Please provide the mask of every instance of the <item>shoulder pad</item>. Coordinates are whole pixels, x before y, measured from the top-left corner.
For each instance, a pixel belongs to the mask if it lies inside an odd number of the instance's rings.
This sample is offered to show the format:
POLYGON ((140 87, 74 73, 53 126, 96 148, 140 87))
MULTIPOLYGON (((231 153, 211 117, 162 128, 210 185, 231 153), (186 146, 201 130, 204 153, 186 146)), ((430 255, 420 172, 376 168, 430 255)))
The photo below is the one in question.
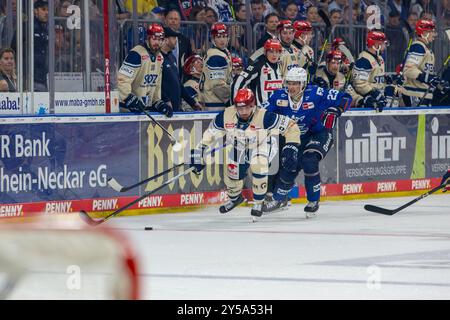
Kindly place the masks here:
POLYGON ((226 59, 222 56, 216 55, 210 56, 206 63, 209 68, 212 69, 224 69, 228 67, 228 63, 226 59))
POLYGON ((124 61, 124 65, 125 64, 132 67, 139 67, 141 64, 141 55, 137 52, 133 50, 129 52, 124 61))
POLYGON ((424 46, 419 43, 413 43, 410 48, 409 51, 411 53, 422 55, 424 55, 426 52, 424 46))
POLYGON ((367 58, 363 57, 361 57, 356 61, 355 66, 356 69, 371 70, 372 68, 372 66, 370 62, 367 58))

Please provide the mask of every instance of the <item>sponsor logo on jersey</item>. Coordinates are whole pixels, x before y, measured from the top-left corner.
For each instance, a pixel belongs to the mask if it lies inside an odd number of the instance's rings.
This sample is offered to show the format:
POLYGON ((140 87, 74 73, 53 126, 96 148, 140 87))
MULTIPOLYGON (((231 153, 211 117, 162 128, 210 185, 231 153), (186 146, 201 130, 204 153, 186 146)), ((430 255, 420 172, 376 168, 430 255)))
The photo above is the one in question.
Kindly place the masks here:
POLYGON ((230 177, 235 178, 239 176, 238 169, 238 165, 234 164, 228 164, 227 169, 229 176, 230 177))
POLYGON ((314 103, 312 102, 304 102, 302 105, 302 109, 305 110, 309 110, 314 108, 314 103))
POLYGON ((157 62, 158 61, 159 62, 163 61, 163 57, 159 55, 156 57, 157 62))
POLYGON ((280 99, 279 98, 276 102, 276 105, 280 107, 287 107, 288 105, 288 100, 280 99))
POLYGON ((133 77, 135 72, 133 68, 124 65, 123 64, 119 70, 119 73, 123 74, 125 76, 130 78, 133 77))
POLYGON ((233 123, 225 123, 225 128, 228 129, 232 129, 236 127, 237 126, 233 123))
POLYGON ((263 67, 262 70, 263 73, 265 74, 269 74, 271 69, 267 67, 263 67))
POLYGON ((343 81, 335 80, 333 83, 333 87, 334 89, 338 89, 342 87, 344 84, 344 82, 343 81))
POLYGON ((253 124, 249 126, 250 130, 252 131, 256 131, 262 129, 261 127, 256 126, 253 124))
POLYGON ((217 71, 210 71, 209 73, 209 77, 211 80, 218 79, 225 79, 225 71, 223 70, 219 70, 217 71))
POLYGON ((149 55, 143 55, 141 59, 143 60, 141 61, 145 61, 150 60, 150 59, 149 55))
POLYGON ((269 80, 264 82, 264 91, 274 91, 282 88, 282 80, 269 80))

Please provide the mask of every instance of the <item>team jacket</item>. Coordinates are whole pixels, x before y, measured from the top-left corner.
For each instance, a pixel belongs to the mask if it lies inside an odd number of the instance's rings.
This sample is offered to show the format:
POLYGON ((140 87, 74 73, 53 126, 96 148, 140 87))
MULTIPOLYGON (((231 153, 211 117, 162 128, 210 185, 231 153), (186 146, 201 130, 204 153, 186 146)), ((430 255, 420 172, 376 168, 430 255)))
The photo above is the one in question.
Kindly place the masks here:
POLYGON ((118 73, 118 88, 120 96, 120 100, 122 101, 131 93, 139 97, 144 98, 144 103, 147 99, 151 100, 146 104, 150 105, 157 101, 161 100, 161 91, 162 67, 164 59, 161 53, 153 54, 148 47, 146 42, 133 48, 126 57, 118 73))
POLYGON ((257 107, 252 117, 249 121, 244 122, 238 118, 237 114, 236 107, 233 105, 220 112, 210 124, 208 128, 204 133, 200 144, 206 146, 212 145, 217 139, 226 135, 227 146, 233 146, 238 149, 242 148, 250 149, 259 147, 261 142, 269 140, 271 136, 276 136, 281 135, 285 137, 287 143, 300 143, 300 130, 296 123, 287 117, 273 113, 261 108, 257 107))
POLYGON ((364 96, 374 89, 384 91, 385 85, 385 67, 383 58, 381 56, 377 56, 367 51, 360 52, 360 54, 355 64, 353 71, 353 86, 357 93, 364 96))
MULTIPOLYGON (((200 79, 191 76, 185 81, 183 85, 185 88, 188 95, 197 102, 201 104, 202 106, 204 105, 204 101, 203 96, 199 89, 199 85, 200 79)), ((184 100, 182 107, 184 111, 189 106, 184 100)))
POLYGON ((315 78, 315 82, 319 79, 323 79, 327 83, 327 87, 324 89, 334 89, 340 91, 344 91, 351 95, 354 105, 363 97, 361 95, 357 94, 353 87, 349 84, 345 89, 344 87, 346 83, 345 75, 339 71, 335 76, 328 72, 325 65, 321 65, 317 70, 315 78))
POLYGON ((296 47, 292 45, 288 46, 283 46, 283 50, 280 58, 281 64, 281 72, 283 78, 291 68, 300 66, 300 52, 296 47))
MULTIPOLYGON (((409 96, 422 97, 430 86, 415 79, 423 72, 433 75, 435 74, 435 58, 433 53, 422 41, 414 41, 411 45, 409 51, 408 51, 404 69, 404 74, 405 82, 403 88, 402 93, 409 96)), ((424 97, 431 100, 433 96, 431 91, 424 97)))
POLYGON ((308 65, 311 64, 311 61, 314 61, 314 50, 308 45, 302 45, 296 41, 294 41, 293 44, 295 46, 299 53, 298 62, 299 60, 299 66, 302 68, 307 69, 308 65))
POLYGON ((232 73, 231 54, 227 49, 223 50, 213 47, 208 50, 204 61, 205 61, 201 78, 199 85, 200 92, 203 94, 206 110, 212 111, 213 110, 219 110, 223 109, 230 98, 231 92, 232 73))
POLYGON ((233 85, 233 98, 239 89, 244 88, 250 88, 255 94, 258 107, 267 103, 268 99, 272 93, 274 91, 281 88, 283 83, 280 65, 280 62, 273 64, 267 60, 266 56, 263 56, 254 63, 249 65, 236 79, 233 85))
POLYGON ((279 114, 287 116, 296 121, 301 132, 301 137, 318 132, 325 129, 322 123, 321 117, 324 111, 331 107, 335 107, 339 108, 344 112, 351 103, 351 95, 332 89, 330 90, 324 89, 314 85, 308 85, 306 88, 303 96, 297 104, 294 103, 289 96, 286 89, 282 89, 275 91, 269 100, 269 104, 266 110, 279 114))

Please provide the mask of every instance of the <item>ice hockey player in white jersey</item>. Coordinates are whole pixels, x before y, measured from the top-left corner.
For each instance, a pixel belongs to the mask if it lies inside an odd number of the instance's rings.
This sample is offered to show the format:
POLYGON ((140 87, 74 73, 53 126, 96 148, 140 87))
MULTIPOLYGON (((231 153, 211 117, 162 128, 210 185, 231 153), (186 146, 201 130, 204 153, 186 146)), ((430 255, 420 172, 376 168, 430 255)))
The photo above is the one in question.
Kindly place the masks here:
POLYGON ((251 63, 236 79, 233 84, 233 92, 235 97, 239 89, 248 88, 254 92, 256 96, 256 102, 258 106, 263 106, 268 100, 272 92, 282 87, 282 78, 280 58, 283 49, 280 43, 277 39, 268 39, 264 45, 264 55, 255 62, 251 63))
POLYGON ((437 35, 434 22, 430 20, 421 19, 416 24, 415 30, 417 38, 411 45, 408 51, 403 72, 405 82, 403 86, 402 95, 405 106, 416 106, 420 103, 421 107, 430 105, 433 95, 433 90, 438 90, 444 93, 450 90, 449 83, 436 75, 435 66, 435 59, 434 54, 431 49, 431 45, 437 35))
MULTIPOLYGON (((385 34, 380 31, 372 30, 368 32, 366 41, 367 45, 367 50, 361 52, 355 63, 353 71, 353 87, 357 93, 363 97, 362 101, 363 107, 371 108, 381 112, 387 103, 387 99, 385 95, 385 64, 382 55, 388 44, 385 34)), ((391 99, 395 93, 390 91, 388 93, 391 99)))
POLYGON ((222 23, 217 23, 212 25, 211 30, 212 43, 213 45, 207 52, 204 62, 202 76, 200 82, 200 91, 203 95, 205 106, 204 111, 219 111, 224 109, 231 97, 232 69, 231 54, 227 48, 229 40, 228 28, 222 23))
MULTIPOLYGON (((201 141, 197 147, 191 150, 191 165, 195 167, 194 172, 199 173, 205 168, 205 150, 221 137, 225 136, 227 149, 224 166, 225 175, 224 179, 229 200, 218 210, 222 213, 227 213, 243 202, 242 190, 244 186, 244 179, 249 168, 252 175, 252 187, 254 203, 250 214, 255 218, 262 216, 262 203, 267 191, 267 182, 269 170, 269 163, 274 151, 271 147, 272 137, 283 136, 288 144, 299 146, 300 140, 300 131, 296 123, 288 117, 269 112, 257 106, 255 96, 249 88, 239 89, 234 99, 235 103, 218 114, 204 133, 201 141)), ((293 161, 297 159, 288 159, 293 161)), ((284 155, 289 158, 289 155, 284 155)))
POLYGON ((164 59, 160 51, 164 37, 164 30, 162 26, 156 23, 148 25, 147 34, 147 41, 134 47, 128 54, 118 72, 118 87, 120 98, 120 107, 121 111, 129 111, 139 113, 143 110, 157 111, 169 117, 173 116, 173 111, 170 105, 161 100, 162 66, 164 59))

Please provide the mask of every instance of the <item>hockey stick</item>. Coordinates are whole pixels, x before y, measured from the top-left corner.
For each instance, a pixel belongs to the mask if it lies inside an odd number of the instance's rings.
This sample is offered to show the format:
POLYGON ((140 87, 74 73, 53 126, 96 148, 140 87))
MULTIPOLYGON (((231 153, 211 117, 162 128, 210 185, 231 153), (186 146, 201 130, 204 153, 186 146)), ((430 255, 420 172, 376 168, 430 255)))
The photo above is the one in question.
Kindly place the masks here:
MULTIPOLYGON (((448 63, 450 59, 450 54, 446 59, 444 63, 436 74, 436 75, 440 75, 441 73, 444 69, 448 63)), ((429 84, 428 87, 426 91, 422 97, 418 104, 419 107, 425 99, 426 96, 430 91, 432 87, 429 84)))
MULTIPOLYGON (((178 152, 182 149, 182 147, 180 143, 178 143, 176 139, 156 120, 148 111, 143 108, 141 110, 149 119, 163 130, 168 136, 171 141, 170 143, 171 143, 173 150, 173 151, 178 152)), ((138 99, 145 105, 142 100, 141 98, 138 99)))
POLYGON ((141 196, 124 206, 118 209, 109 215, 103 218, 98 219, 94 219, 90 217, 86 211, 82 210, 79 212, 80 218, 88 224, 92 226, 96 226, 103 223, 113 217, 117 215, 142 200, 167 186, 182 177, 192 172, 196 168, 193 166, 175 176, 165 182, 160 186, 148 192, 141 196))
POLYGON ((376 213, 387 215, 393 215, 402 210, 406 208, 420 200, 432 194, 441 189, 446 187, 446 184, 442 184, 438 186, 427 192, 416 198, 396 209, 387 209, 372 205, 365 205, 364 208, 365 210, 376 213))
MULTIPOLYGON (((153 176, 147 178, 143 180, 132 185, 128 186, 125 187, 118 182, 115 178, 112 178, 108 179, 108 185, 113 189, 118 192, 126 192, 144 184, 148 182, 166 174, 181 166, 187 164, 183 162, 153 176)), ((226 147, 226 143, 221 146, 217 148, 212 149, 212 151, 208 154, 212 155, 217 151, 226 147)))
POLYGON ((184 165, 186 163, 182 163, 177 165, 176 165, 164 171, 145 179, 132 185, 126 187, 121 185, 115 178, 112 178, 108 179, 108 185, 113 189, 118 192, 126 192, 144 184, 150 181, 158 178, 170 172, 179 167, 184 165))

